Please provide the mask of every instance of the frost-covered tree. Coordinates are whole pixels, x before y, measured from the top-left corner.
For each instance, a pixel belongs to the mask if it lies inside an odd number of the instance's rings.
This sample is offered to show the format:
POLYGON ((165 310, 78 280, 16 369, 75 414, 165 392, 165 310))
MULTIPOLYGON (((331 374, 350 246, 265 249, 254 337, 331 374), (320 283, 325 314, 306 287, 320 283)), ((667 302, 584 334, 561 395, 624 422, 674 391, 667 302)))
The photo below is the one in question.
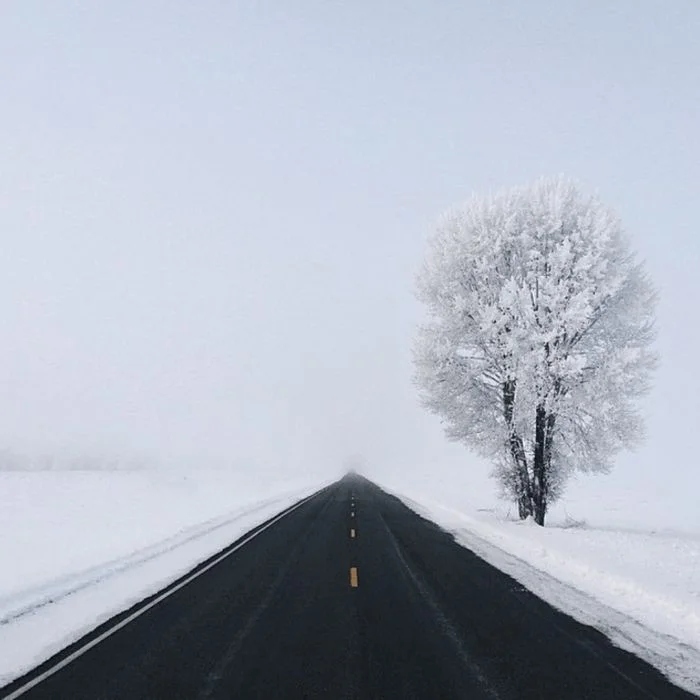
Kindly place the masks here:
POLYGON ((648 390, 656 358, 652 348, 655 292, 640 262, 635 259, 617 216, 595 197, 584 195, 571 180, 559 178, 540 180, 529 186, 507 190, 490 197, 472 197, 465 205, 444 214, 431 240, 429 252, 418 281, 419 297, 427 307, 429 320, 420 330, 416 346, 417 380, 425 406, 442 418, 449 438, 460 441, 493 461, 503 493, 517 502, 521 518, 530 516, 543 525, 547 508, 560 494, 571 471, 607 471, 617 450, 634 445, 642 437, 642 423, 636 400, 648 390))

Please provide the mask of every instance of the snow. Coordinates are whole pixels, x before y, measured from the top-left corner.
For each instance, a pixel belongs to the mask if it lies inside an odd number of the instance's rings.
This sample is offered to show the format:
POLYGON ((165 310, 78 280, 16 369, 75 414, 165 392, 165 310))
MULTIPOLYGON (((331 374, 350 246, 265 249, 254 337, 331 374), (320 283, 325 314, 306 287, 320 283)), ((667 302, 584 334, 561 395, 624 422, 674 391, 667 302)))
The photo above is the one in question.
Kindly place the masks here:
POLYGON ((443 420, 447 436, 496 462, 501 484, 526 511, 541 519, 541 503, 557 495, 572 472, 606 471, 616 453, 641 441, 643 422, 638 399, 648 390, 657 358, 653 348, 655 292, 641 265, 635 259, 618 217, 597 198, 585 195, 574 182, 558 176, 486 197, 476 196, 445 214, 430 238, 428 254, 418 279, 418 296, 425 306, 428 321, 419 327, 415 347, 416 378, 424 406, 443 420))
MULTIPOLYGON (((0 686, 8 683, 116 613, 157 591, 261 522, 323 485, 318 481, 276 483, 271 490, 267 476, 206 470, 197 472, 0 472, 0 647, 0 686)), ((496 499, 483 470, 472 468, 440 478, 434 473, 421 476, 419 471, 383 474, 375 480, 417 511, 455 534, 456 539, 551 603, 609 636, 615 643, 650 661, 678 684, 700 694, 700 527, 694 498, 630 483, 626 472, 575 480, 550 514, 545 528, 514 520, 514 509, 496 499)))
POLYGON ((572 483, 569 497, 551 511, 546 528, 515 519, 516 509, 496 500, 484 483, 470 483, 467 469, 463 478, 438 479, 404 476, 380 480, 381 485, 403 499, 414 510, 453 533, 457 541, 507 573, 554 606, 599 629, 615 643, 652 663, 675 683, 700 694, 700 525, 695 517, 652 508, 653 493, 640 500, 634 489, 614 489, 615 479, 604 485, 604 476, 572 483), (650 510, 645 510, 645 500, 649 500, 650 510))
POLYGON ((155 592, 292 503, 320 488, 318 480, 276 482, 273 489, 264 475, 233 473, 221 470, 182 473, 150 471, 136 472, 0 472, 0 603, 0 686, 8 683, 123 609, 155 592))

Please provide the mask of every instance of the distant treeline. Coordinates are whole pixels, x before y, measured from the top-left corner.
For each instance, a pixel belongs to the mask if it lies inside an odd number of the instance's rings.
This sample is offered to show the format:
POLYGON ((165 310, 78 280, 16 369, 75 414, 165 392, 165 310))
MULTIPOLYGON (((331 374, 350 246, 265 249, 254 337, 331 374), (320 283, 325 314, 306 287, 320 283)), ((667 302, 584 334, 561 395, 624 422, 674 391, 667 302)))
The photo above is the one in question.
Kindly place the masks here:
POLYGON ((0 471, 127 471, 144 470, 150 466, 145 460, 134 458, 118 458, 89 454, 59 454, 51 453, 31 454, 5 449, 0 451, 0 471))

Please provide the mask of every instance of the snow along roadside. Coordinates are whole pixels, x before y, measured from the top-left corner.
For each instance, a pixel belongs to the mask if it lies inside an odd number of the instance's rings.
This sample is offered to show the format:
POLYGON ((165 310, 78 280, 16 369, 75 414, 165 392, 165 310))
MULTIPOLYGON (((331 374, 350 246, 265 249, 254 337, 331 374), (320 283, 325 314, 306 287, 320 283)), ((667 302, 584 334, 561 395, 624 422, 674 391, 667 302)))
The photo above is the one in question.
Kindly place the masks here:
POLYGON ((175 535, 124 557, 53 581, 45 586, 0 600, 0 688, 19 677, 115 615, 160 590, 249 531, 325 485, 321 484, 235 510, 186 529, 175 535))
MULTIPOLYGON (((643 590, 643 581, 625 581, 594 569, 594 563, 576 560, 576 552, 567 552, 564 559, 558 551, 546 552, 541 541, 527 542, 504 531, 511 527, 523 527, 516 523, 492 524, 433 502, 418 502, 407 496, 388 489, 415 512, 453 534, 459 544, 471 550, 492 565, 515 579, 532 592, 558 609, 605 634, 613 643, 645 660, 663 672, 672 682, 700 696, 700 648, 694 643, 696 630, 700 629, 700 619, 694 610, 677 610, 679 624, 677 634, 659 630, 621 610, 614 604, 621 596, 638 595, 641 605, 666 607, 670 603, 643 590), (598 576, 596 585, 590 586, 590 579, 598 576), (554 566, 549 566, 548 558, 554 559, 554 566), (568 566, 568 575, 562 575, 568 566)), ((651 621, 658 617, 652 609, 648 617, 651 621)), ((668 616, 668 610, 661 610, 662 614, 668 616)))

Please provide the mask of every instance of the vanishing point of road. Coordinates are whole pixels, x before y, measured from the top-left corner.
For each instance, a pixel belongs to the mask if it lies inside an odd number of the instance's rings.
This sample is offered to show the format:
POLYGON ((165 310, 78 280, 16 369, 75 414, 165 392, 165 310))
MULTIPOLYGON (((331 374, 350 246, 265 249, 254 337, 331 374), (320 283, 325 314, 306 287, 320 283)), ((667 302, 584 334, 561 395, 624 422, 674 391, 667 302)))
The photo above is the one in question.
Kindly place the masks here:
POLYGON ((695 697, 671 684, 658 670, 615 646, 603 635, 549 606, 512 579, 455 542, 451 536, 372 484, 358 477, 347 477, 284 511, 155 596, 120 614, 24 677, 0 691, 0 698, 35 700, 100 700, 347 699, 602 700, 688 699, 695 697))

